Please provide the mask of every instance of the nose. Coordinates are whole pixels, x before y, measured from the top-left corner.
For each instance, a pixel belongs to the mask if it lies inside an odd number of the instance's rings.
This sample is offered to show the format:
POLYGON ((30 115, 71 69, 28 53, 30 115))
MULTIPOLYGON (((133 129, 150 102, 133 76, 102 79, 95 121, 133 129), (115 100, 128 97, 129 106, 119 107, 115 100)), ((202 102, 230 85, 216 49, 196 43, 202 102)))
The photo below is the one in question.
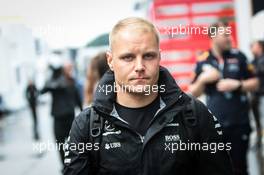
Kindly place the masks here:
POLYGON ((141 57, 138 57, 136 60, 135 71, 137 72, 141 72, 145 70, 145 68, 143 60, 141 57))
POLYGON ((227 40, 231 40, 232 38, 233 37, 229 34, 226 34, 225 32, 224 36, 227 40))

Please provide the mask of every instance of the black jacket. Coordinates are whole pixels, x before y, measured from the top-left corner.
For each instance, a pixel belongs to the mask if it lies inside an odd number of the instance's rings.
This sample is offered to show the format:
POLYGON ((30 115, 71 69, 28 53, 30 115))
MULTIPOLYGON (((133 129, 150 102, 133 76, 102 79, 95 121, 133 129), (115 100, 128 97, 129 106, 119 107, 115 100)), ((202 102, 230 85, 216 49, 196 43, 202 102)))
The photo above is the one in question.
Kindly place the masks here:
POLYGON ((256 58, 254 59, 252 63, 254 65, 257 77, 259 78, 260 84, 258 91, 257 90, 256 95, 264 95, 264 55, 260 56, 262 57, 256 58))
POLYGON ((38 94, 38 91, 35 85, 33 83, 32 85, 28 85, 26 89, 26 97, 31 107, 32 106, 36 106, 38 94))
POLYGON ((42 94, 47 92, 51 92, 52 98, 52 100, 51 115, 58 119, 63 119, 68 115, 74 115, 74 110, 76 105, 77 106, 82 110, 82 106, 80 94, 79 93, 74 79, 67 78, 63 75, 60 76, 56 78, 52 78, 51 80, 47 81, 44 87, 41 91, 40 93, 42 94))
MULTIPOLYGON (((85 110, 74 120, 65 151, 65 162, 64 175, 75 175, 79 174, 86 175, 92 174, 91 169, 96 161, 92 157, 91 150, 97 150, 99 162, 98 174, 103 175, 170 175, 176 174, 179 175, 191 175, 195 174, 208 175, 232 175, 232 169, 228 153, 226 150, 213 153, 207 152, 205 146, 203 151, 192 151, 176 150, 177 144, 184 143, 189 143, 194 140, 187 132, 186 125, 181 116, 185 106, 190 102, 191 98, 182 92, 176 84, 173 78, 166 69, 161 67, 159 77, 159 85, 165 85, 166 92, 160 93, 161 99, 161 109, 155 116, 145 136, 141 136, 130 128, 128 124, 119 117, 113 105, 115 98, 115 92, 107 95, 102 92, 102 87, 108 85, 112 85, 114 81, 114 76, 112 72, 108 71, 101 80, 97 89, 92 107, 105 121, 105 126, 102 132, 100 144, 91 142, 89 126, 91 107, 85 110), (86 144, 86 151, 83 150, 83 144, 86 144)), ((195 134, 197 144, 210 146, 212 148, 217 144, 223 145, 221 128, 215 118, 201 102, 195 101, 197 108, 197 124, 191 128, 195 134)))

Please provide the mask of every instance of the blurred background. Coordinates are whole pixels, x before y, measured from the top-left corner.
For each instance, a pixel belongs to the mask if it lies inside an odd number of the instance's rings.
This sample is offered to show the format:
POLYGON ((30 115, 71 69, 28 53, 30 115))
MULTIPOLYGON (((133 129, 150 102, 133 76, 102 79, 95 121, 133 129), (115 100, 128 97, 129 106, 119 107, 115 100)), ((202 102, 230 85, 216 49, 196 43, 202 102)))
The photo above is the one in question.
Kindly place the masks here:
MULTIPOLYGON (((126 17, 135 16, 146 18, 154 23, 160 31, 161 40, 162 58, 161 64, 168 68, 182 89, 186 91, 192 79, 197 56, 209 48, 209 38, 205 35, 188 35, 178 34, 173 37, 165 31, 167 27, 183 25, 196 26, 207 26, 223 18, 228 20, 232 30, 233 46, 238 48, 245 53, 249 60, 254 59, 249 46, 254 40, 264 40, 264 3, 260 0, 124 0, 66 0, 47 1, 31 0, 0 0, 1 4, 0 9, 0 172, 6 175, 61 174, 62 167, 58 151, 54 149, 35 149, 42 143, 55 143, 55 138, 53 124, 53 119, 50 113, 55 92, 45 93, 43 89, 47 88, 47 81, 61 74, 61 68, 65 68, 66 64, 71 65, 70 73, 75 82, 79 97, 85 107, 85 82, 87 78, 87 73, 92 59, 99 53, 108 50, 108 35, 112 27, 117 21, 126 17)), ((258 161, 254 144, 255 137, 253 132, 248 162, 251 174, 256 175, 260 174, 258 161)), ((81 110, 76 108, 75 115, 81 110)), ((50 83, 49 88, 54 85, 50 83)))

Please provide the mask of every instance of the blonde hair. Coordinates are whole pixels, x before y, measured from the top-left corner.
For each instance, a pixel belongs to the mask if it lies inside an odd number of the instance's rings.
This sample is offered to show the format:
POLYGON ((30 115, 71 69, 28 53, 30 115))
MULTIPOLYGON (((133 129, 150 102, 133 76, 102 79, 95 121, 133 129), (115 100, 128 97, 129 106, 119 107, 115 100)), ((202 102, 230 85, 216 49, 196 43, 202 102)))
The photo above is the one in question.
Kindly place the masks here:
POLYGON ((158 45, 159 43, 159 35, 158 31, 154 25, 150 22, 142 18, 136 17, 130 17, 121 20, 115 25, 109 35, 109 39, 110 51, 112 48, 113 42, 116 34, 123 29, 128 28, 135 28, 144 32, 150 32, 154 34, 156 38, 158 45))

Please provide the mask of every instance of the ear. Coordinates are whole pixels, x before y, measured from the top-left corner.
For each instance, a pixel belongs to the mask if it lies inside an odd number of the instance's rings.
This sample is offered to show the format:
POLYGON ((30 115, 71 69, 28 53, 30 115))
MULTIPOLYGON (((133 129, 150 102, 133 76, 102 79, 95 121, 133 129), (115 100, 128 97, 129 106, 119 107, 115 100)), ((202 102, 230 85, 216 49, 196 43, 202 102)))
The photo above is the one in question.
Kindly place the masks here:
POLYGON ((108 66, 109 66, 110 70, 114 71, 113 66, 113 56, 111 51, 107 51, 106 54, 108 66))
POLYGON ((159 56, 158 54, 159 60, 160 62, 161 58, 162 49, 159 49, 159 54, 158 52, 159 56))

